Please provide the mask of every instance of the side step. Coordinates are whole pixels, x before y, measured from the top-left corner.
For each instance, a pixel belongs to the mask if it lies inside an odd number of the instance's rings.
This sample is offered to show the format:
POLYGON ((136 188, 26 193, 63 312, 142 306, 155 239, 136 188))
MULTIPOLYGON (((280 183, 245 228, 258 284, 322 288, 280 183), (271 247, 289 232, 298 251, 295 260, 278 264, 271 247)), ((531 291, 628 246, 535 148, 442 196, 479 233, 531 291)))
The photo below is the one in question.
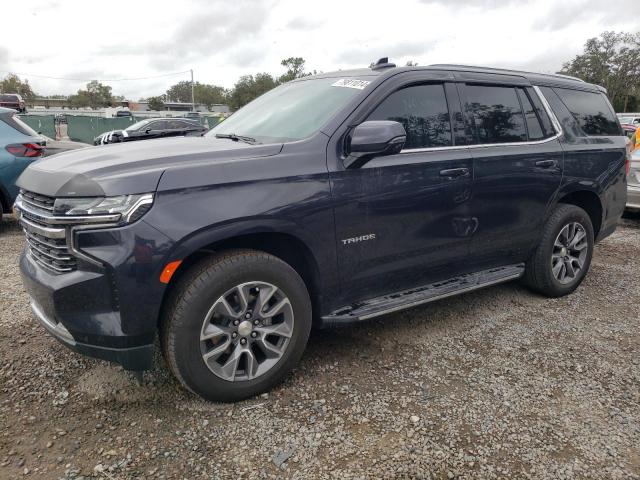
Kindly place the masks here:
POLYGON ((464 275, 439 282, 371 299, 349 306, 343 307, 322 318, 324 326, 349 323, 364 320, 398 311, 459 294, 519 278, 524 274, 524 263, 520 263, 464 275))

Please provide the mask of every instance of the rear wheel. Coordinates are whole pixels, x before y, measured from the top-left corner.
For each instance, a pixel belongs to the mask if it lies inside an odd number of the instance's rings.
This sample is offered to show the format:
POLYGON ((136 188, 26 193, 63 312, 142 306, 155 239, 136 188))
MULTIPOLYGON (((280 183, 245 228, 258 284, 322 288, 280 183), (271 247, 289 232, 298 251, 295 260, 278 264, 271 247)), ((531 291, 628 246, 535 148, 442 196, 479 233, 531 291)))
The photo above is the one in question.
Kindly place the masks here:
POLYGON ((274 256, 258 251, 243 250, 225 253, 209 259, 193 267, 180 281, 164 315, 161 337, 165 357, 173 373, 184 386, 207 399, 217 401, 234 401, 253 396, 272 388, 297 364, 305 348, 311 326, 311 303, 304 283, 298 274, 287 264, 274 256))
POLYGON ((544 227, 540 243, 526 265, 525 282, 533 289, 545 295, 552 297, 559 297, 573 292, 583 280, 590 266, 593 251, 594 235, 591 219, 585 211, 577 206, 565 204, 558 207, 551 216, 544 227))

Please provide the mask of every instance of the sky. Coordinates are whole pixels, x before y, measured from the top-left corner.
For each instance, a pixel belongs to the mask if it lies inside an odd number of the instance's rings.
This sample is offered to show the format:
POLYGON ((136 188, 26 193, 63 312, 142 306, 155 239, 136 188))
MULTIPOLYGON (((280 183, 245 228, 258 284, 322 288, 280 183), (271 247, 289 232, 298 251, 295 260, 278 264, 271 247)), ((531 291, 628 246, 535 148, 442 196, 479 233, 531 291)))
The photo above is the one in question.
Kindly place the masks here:
POLYGON ((23 0, 11 4, 11 21, 3 22, 0 32, 0 78, 12 71, 27 79, 38 94, 72 94, 92 79, 98 79, 129 99, 159 95, 176 82, 190 79, 189 73, 158 77, 193 69, 195 80, 230 88, 241 75, 267 72, 277 76, 285 72, 279 61, 288 57, 304 57, 307 70, 328 71, 366 66, 384 55, 400 66, 411 60, 419 64, 454 63, 515 68, 541 72, 554 72, 581 51, 586 40, 607 30, 640 32, 640 0, 396 0, 392 1, 328 0, 310 2, 302 0, 185 0, 181 1, 111 0, 107 3, 90 0, 23 0), (142 77, 157 77, 125 81, 118 80, 142 77))

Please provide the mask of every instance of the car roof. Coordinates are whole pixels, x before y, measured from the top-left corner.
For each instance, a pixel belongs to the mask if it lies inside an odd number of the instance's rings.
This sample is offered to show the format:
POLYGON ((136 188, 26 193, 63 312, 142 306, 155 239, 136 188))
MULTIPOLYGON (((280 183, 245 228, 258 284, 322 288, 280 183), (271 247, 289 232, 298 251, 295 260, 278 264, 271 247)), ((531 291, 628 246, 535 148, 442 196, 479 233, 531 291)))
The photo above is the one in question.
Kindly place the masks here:
POLYGON ((603 87, 588 83, 578 78, 560 74, 539 73, 516 70, 476 66, 449 64, 434 64, 425 66, 409 66, 401 67, 389 66, 342 70, 318 74, 313 76, 299 78, 294 81, 302 81, 313 78, 360 77, 381 77, 380 79, 411 71, 440 71, 466 73, 477 73, 501 76, 519 77, 528 81, 533 85, 562 87, 583 90, 607 92, 603 87))

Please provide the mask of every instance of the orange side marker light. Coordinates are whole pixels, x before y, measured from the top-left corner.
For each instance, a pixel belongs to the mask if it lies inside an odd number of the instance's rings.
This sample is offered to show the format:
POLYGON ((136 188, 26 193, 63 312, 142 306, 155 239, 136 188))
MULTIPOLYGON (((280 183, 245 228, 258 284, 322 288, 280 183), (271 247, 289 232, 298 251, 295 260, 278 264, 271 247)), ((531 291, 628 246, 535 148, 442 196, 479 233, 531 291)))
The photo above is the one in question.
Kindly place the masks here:
POLYGON ((168 284, 172 276, 182 262, 182 260, 179 260, 168 263, 163 270, 160 276, 160 283, 168 284))

